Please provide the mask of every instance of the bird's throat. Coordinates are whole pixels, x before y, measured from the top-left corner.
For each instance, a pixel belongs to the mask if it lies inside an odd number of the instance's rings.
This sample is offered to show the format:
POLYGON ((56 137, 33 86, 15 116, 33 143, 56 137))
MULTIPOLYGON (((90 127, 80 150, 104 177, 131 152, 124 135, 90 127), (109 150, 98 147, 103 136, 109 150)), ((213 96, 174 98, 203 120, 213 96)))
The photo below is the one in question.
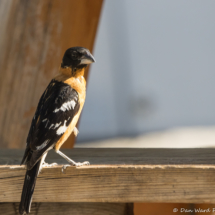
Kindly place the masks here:
POLYGON ((59 73, 66 76, 70 77, 74 77, 77 78, 82 77, 84 76, 85 68, 86 67, 73 69, 69 67, 62 68, 64 67, 60 67, 59 69, 59 73))

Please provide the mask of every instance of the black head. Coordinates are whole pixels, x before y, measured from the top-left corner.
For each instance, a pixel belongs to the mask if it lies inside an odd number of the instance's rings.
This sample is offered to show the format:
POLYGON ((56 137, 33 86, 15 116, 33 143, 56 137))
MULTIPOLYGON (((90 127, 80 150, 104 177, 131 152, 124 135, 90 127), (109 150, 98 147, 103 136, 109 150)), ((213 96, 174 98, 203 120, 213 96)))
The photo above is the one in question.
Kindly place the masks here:
POLYGON ((88 49, 81 47, 74 47, 67 49, 63 57, 63 58, 61 66, 62 68, 69 67, 73 69, 71 70, 75 70, 80 69, 87 66, 87 65, 95 62, 95 60, 94 58, 88 49))

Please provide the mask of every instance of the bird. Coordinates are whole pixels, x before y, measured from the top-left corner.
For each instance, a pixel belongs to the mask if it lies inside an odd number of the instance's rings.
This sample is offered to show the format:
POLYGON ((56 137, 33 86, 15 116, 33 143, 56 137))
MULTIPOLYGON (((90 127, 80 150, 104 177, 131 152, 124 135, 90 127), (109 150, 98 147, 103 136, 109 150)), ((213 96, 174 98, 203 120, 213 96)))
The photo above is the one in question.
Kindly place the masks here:
MULTIPOLYGON (((76 166, 89 165, 88 161, 81 163, 77 163, 60 151, 60 148, 72 132, 77 136, 78 132, 76 125, 84 104, 86 95, 86 82, 84 75, 85 70, 88 65, 95 62, 95 59, 88 49, 83 47, 73 47, 66 50, 57 74, 51 81, 42 95, 40 99, 34 116, 32 120, 26 143, 26 147, 21 164, 26 166, 26 173, 24 181, 20 204, 19 207, 19 212, 21 215, 30 213, 31 204, 37 177, 43 167, 46 166, 45 159, 49 150, 54 149, 57 154, 58 154, 68 161, 69 164, 76 166)), ((65 165, 65 169, 69 165, 65 165)))

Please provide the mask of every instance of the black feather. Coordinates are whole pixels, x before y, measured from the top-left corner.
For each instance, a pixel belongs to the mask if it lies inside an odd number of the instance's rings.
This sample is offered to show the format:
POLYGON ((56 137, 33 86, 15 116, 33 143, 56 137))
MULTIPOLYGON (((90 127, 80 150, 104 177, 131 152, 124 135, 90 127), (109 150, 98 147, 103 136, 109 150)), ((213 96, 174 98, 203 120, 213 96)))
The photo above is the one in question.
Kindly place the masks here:
POLYGON ((78 93, 67 84, 54 80, 52 80, 43 94, 39 102, 34 118, 33 118, 27 140, 27 145, 23 159, 21 164, 27 163, 27 168, 30 170, 46 151, 53 147, 63 134, 57 134, 57 129, 61 126, 66 122, 65 126, 68 126, 71 122, 73 118, 78 111, 80 107, 78 93), (69 110, 64 111, 60 110, 55 112, 56 109, 60 109, 63 104, 74 100, 75 106, 69 110), (31 159, 27 159, 27 157, 31 157, 31 159), (56 126, 57 124, 61 124, 57 127, 56 126), (26 163, 26 159, 28 162, 26 163))
POLYGON ((31 170, 27 170, 26 173, 23 188, 20 205, 19 206, 19 212, 21 215, 26 213, 29 214, 31 205, 32 197, 36 183, 37 176, 38 174, 41 161, 41 160, 37 162, 31 170))
POLYGON ((19 210, 20 214, 28 213, 30 212, 31 202, 41 161, 41 157, 49 150, 54 147, 57 142, 65 132, 64 129, 57 130, 62 126, 68 127, 72 120, 79 110, 80 107, 78 93, 67 84, 54 80, 52 80, 43 94, 39 102, 36 112, 32 121, 29 133, 27 139, 27 143, 25 153, 22 160, 21 164, 26 164, 27 170, 23 187, 22 195, 19 210), (66 110, 63 105, 68 104, 69 101, 70 106, 66 105, 66 110))

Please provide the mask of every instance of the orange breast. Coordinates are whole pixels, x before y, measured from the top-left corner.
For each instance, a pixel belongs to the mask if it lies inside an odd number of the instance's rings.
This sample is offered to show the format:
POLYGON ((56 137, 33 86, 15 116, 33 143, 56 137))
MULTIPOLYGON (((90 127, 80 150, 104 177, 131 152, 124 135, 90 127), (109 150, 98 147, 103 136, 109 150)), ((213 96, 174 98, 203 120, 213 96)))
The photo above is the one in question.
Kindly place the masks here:
POLYGON ((72 77, 65 80, 64 79, 64 83, 66 83, 70 85, 71 87, 77 91, 79 96, 80 108, 77 114, 75 115, 67 129, 63 135, 58 141, 55 146, 55 150, 58 151, 63 144, 71 134, 77 123, 83 107, 85 101, 86 93, 86 82, 83 76, 76 78, 72 77))

